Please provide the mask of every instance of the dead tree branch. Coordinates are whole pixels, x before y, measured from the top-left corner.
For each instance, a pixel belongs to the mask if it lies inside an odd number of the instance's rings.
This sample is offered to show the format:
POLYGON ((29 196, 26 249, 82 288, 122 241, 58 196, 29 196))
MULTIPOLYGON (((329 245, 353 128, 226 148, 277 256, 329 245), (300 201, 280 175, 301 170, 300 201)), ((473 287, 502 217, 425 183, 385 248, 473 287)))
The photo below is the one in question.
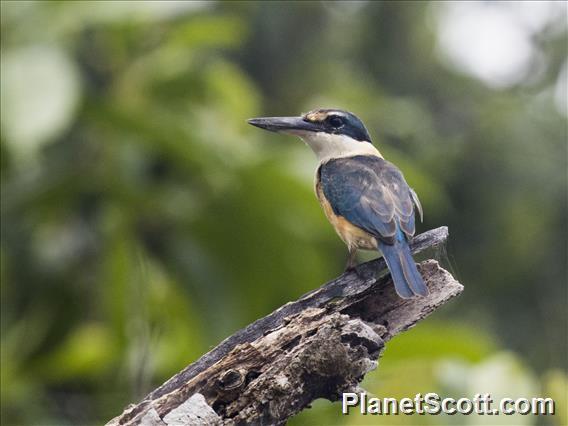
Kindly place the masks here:
MULTIPOLYGON (((402 300, 396 294, 382 257, 359 266, 356 272, 347 273, 277 310, 234 334, 146 396, 140 403, 127 407, 121 415, 110 421, 107 425, 147 425, 158 426, 192 424, 280 424, 306 407, 318 397, 337 401, 342 392, 355 390, 366 373, 376 368, 378 358, 386 342, 399 333, 408 329, 462 291, 463 287, 433 259, 420 263, 419 268, 430 291, 429 297, 402 300)), ((447 228, 441 227, 415 237, 411 246, 414 253, 443 244, 447 237, 447 228)))

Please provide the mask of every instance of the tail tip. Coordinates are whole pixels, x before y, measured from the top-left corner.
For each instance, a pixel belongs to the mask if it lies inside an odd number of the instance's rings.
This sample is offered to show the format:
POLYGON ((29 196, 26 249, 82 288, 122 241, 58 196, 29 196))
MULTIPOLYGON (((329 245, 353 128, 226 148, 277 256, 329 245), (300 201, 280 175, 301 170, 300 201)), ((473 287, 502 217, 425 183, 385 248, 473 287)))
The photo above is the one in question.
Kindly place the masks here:
POLYGON ((418 291, 413 290, 407 291, 406 290, 402 291, 397 287, 395 285, 395 290, 398 296, 403 299, 407 299, 406 300, 415 298, 420 297, 425 297, 429 296, 430 292, 427 288, 418 290, 418 291))

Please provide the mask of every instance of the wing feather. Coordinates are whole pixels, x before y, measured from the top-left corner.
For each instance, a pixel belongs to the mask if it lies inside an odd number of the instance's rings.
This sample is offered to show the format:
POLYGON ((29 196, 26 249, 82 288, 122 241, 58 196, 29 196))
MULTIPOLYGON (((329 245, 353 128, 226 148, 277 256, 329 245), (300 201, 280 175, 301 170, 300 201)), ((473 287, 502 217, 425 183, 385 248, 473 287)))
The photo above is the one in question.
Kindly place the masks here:
POLYGON ((419 205, 416 195, 406 183, 402 174, 394 165, 379 157, 356 156, 332 160, 322 165, 319 172, 323 191, 336 214, 342 216, 350 222, 386 242, 393 243, 398 223, 403 232, 409 237, 414 235, 415 229, 414 207, 419 205))

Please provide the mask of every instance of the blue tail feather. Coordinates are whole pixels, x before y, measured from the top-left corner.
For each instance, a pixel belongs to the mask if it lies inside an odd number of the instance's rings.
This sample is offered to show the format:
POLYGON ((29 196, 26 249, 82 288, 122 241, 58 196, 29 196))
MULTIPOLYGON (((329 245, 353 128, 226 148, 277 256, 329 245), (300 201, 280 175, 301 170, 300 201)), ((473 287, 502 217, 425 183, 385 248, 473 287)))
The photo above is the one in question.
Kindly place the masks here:
POLYGON ((409 298, 415 295, 428 296, 428 290, 420 274, 412 257, 409 245, 401 231, 399 229, 395 241, 392 245, 379 241, 379 247, 390 271, 395 287, 396 292, 403 298, 409 298))

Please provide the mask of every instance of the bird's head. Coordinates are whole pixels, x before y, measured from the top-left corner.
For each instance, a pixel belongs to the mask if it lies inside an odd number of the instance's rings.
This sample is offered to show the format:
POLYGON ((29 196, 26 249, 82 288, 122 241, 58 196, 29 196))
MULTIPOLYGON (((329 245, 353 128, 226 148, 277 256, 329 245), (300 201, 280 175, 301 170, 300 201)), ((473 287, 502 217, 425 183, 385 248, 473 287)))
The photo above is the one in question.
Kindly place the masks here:
POLYGON ((249 119, 248 123, 257 127, 270 131, 290 134, 298 136, 313 150, 321 161, 326 161, 330 159, 356 155, 380 155, 372 143, 368 132, 361 120, 352 113, 337 109, 317 109, 297 117, 266 117, 249 119))

